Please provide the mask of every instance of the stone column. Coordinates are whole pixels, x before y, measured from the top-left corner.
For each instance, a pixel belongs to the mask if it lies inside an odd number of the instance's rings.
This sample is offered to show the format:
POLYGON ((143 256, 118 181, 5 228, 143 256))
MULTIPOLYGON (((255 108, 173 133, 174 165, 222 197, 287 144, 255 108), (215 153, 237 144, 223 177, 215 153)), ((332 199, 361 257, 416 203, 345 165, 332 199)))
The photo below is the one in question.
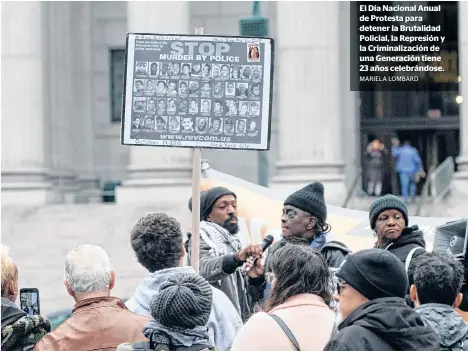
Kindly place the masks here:
POLYGON ((91 2, 87 1, 79 2, 71 2, 72 18, 72 27, 73 57, 75 58, 73 62, 73 108, 74 112, 72 125, 75 131, 73 134, 74 152, 74 165, 77 176, 77 187, 80 189, 75 198, 75 202, 81 203, 90 201, 97 202, 100 198, 99 184, 94 167, 94 150, 93 108, 92 57, 93 53, 92 48, 92 23, 91 2))
POLYGON ((78 133, 74 125, 76 119, 75 100, 79 94, 74 94, 73 69, 73 63, 77 59, 74 55, 71 28, 72 13, 71 2, 46 2, 44 5, 46 10, 47 40, 46 47, 48 51, 46 62, 47 86, 46 93, 48 105, 48 150, 50 157, 50 175, 54 189, 54 203, 74 202, 73 196, 76 189, 76 176, 74 170, 74 160, 75 152, 78 152, 80 143, 74 144, 74 136, 78 133))
MULTIPOLYGON (((130 152, 130 161, 128 166, 126 179, 118 189, 116 195, 118 203, 142 202, 177 201, 188 201, 191 193, 190 189, 191 181, 191 150, 181 148, 142 147, 132 146, 130 152)), ((136 1, 127 3, 127 11, 128 31, 136 33, 181 34, 193 33, 193 29, 189 22, 189 3, 185 1, 156 2, 136 1)))
POLYGON ((325 186, 325 194, 328 202, 337 203, 341 202, 345 195, 342 129, 342 112, 340 108, 343 76, 339 63, 340 56, 349 54, 340 50, 340 34, 349 40, 349 32, 339 33, 340 2, 277 2, 277 40, 275 77, 278 88, 278 106, 280 143, 279 148, 279 160, 277 164, 277 173, 270 186, 290 191, 298 188, 312 181, 322 181, 325 186))
POLYGON ((1 109, 2 119, 1 123, 2 147, 2 177, 1 181, 2 189, 2 205, 14 204, 31 205, 41 205, 48 202, 51 186, 47 178, 48 172, 44 133, 45 129, 46 109, 44 102, 44 85, 43 66, 46 58, 43 47, 45 41, 43 12, 44 2, 9 2, 3 4, 1 17, 2 27, 2 49, 1 53, 2 69, 2 100, 1 109))
POLYGON ((468 196, 468 23, 464 20, 468 15, 468 3, 462 1, 458 3, 459 13, 458 12, 459 23, 459 46, 458 50, 460 75, 462 79, 460 83, 460 95, 464 98, 464 102, 460 105, 460 154, 456 161, 458 165, 458 171, 455 175, 455 185, 458 190, 463 192, 468 196))

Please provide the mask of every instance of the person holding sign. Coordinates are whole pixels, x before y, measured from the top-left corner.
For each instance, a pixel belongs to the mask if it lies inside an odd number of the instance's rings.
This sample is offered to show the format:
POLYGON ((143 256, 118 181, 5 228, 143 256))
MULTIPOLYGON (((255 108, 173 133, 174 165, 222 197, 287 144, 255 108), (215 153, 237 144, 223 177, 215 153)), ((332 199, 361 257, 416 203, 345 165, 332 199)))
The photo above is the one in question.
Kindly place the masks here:
MULTIPOLYGON (((239 230, 237 216, 237 195, 228 189, 220 187, 216 187, 201 193, 200 198, 200 275, 208 280, 210 284, 224 292, 235 306, 244 321, 248 319, 253 311, 251 299, 247 292, 246 285, 255 284, 258 278, 257 269, 251 269, 245 276, 242 272, 241 268, 249 257, 257 258, 262 256, 262 249, 260 245, 249 245, 243 249, 238 234, 239 230)), ((185 245, 190 251, 191 245, 191 236, 185 245)), ((192 210, 192 198, 189 202, 189 209, 192 210)), ((261 260, 257 260, 256 264, 261 267, 261 260)), ((190 261, 190 252, 188 258, 190 261)))

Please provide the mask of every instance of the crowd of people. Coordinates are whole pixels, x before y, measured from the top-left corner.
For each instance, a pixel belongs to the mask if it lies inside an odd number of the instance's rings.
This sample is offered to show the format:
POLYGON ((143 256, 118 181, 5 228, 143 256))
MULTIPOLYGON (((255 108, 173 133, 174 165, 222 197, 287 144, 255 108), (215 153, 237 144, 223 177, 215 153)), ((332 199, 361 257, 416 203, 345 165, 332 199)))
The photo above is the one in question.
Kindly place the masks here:
POLYGON ((220 350, 242 351, 249 350, 403 351, 468 350, 468 326, 464 319, 468 310, 464 283, 466 276, 464 264, 445 253, 427 252, 423 234, 416 225, 410 226, 406 203, 393 195, 378 198, 369 208, 369 222, 376 238, 375 247, 355 252, 343 243, 328 239, 333 228, 328 224, 323 185, 316 181, 293 193, 285 200, 280 220, 282 224, 282 238, 271 246, 265 255, 260 244, 241 244, 237 217, 237 195, 229 189, 218 187, 200 193, 200 230, 199 275, 190 267, 192 235, 188 232, 186 242, 180 223, 174 218, 162 213, 147 214, 137 222, 129 235, 130 245, 138 261, 148 272, 130 299, 125 302, 111 294, 117 276, 103 247, 86 244, 71 250, 65 258, 64 283, 67 292, 75 302, 70 318, 52 331, 49 320, 39 315, 29 316, 14 304, 18 294, 18 270, 4 245, 1 254, 2 276, 2 350, 158 350, 197 351, 220 350))

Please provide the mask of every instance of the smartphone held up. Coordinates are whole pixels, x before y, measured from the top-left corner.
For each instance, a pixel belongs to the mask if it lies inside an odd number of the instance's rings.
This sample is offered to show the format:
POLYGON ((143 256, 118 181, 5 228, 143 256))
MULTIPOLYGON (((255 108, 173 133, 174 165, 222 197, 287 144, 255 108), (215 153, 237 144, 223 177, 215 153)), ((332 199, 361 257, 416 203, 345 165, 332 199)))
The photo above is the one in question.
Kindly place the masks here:
POLYGON ((28 316, 39 315, 40 313, 39 292, 37 288, 24 288, 20 290, 20 300, 21 310, 25 312, 28 316))

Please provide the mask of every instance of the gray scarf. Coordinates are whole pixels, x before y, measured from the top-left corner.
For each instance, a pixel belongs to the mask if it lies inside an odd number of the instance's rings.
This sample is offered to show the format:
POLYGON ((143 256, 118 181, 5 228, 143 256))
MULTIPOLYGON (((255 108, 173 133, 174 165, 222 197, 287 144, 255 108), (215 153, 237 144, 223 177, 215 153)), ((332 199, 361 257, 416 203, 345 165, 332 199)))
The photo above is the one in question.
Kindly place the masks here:
MULTIPOLYGON (((215 258, 235 253, 243 249, 238 234, 231 234, 226 229, 215 223, 204 221, 200 222, 200 234, 201 238, 210 248, 210 254, 215 258)), ((241 267, 238 267, 235 272, 224 279, 230 280, 230 285, 235 288, 232 291, 235 296, 234 296, 232 301, 239 314, 244 318, 246 314, 250 314, 250 309, 246 301, 246 293, 244 283, 244 279, 241 267), (241 304, 245 305, 245 309, 241 307, 241 304), (240 297, 239 293, 245 296, 240 297), (249 311, 242 311, 246 309, 249 311)))
POLYGON ((215 223, 204 221, 200 222, 200 233, 201 237, 205 242, 211 249, 214 256, 217 257, 223 256, 241 250, 242 246, 238 234, 233 234, 229 233, 226 229, 215 223))
POLYGON ((181 346, 186 347, 190 347, 194 345, 202 345, 208 348, 214 347, 214 345, 209 339, 207 326, 198 326, 192 329, 188 329, 173 327, 167 327, 152 319, 143 329, 143 335, 150 340, 153 345, 163 344, 177 347, 181 346))

